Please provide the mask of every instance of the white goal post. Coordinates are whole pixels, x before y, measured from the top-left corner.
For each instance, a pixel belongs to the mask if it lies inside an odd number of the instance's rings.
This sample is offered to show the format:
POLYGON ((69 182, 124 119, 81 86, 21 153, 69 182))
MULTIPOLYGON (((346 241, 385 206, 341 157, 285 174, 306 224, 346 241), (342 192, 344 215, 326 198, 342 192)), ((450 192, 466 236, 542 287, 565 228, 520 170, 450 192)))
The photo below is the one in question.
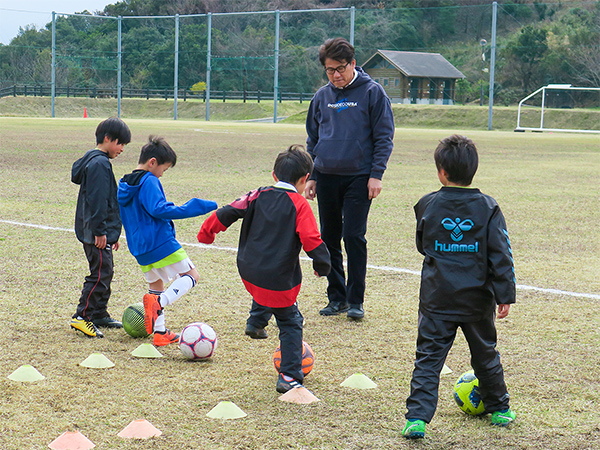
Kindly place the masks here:
POLYGON ((546 91, 549 90, 572 91, 596 91, 600 93, 600 88, 588 87, 575 87, 569 84, 549 84, 549 85, 542 87, 526 97, 519 102, 518 109, 517 125, 514 132, 530 130, 528 131, 536 131, 540 132, 545 131, 571 132, 584 133, 600 133, 600 130, 575 129, 557 128, 544 128, 544 116, 546 105, 546 91), (540 123, 539 127, 525 127, 521 126, 521 118, 522 106, 540 108, 540 106, 529 105, 524 103, 541 92, 542 93, 541 98, 541 106, 540 123))

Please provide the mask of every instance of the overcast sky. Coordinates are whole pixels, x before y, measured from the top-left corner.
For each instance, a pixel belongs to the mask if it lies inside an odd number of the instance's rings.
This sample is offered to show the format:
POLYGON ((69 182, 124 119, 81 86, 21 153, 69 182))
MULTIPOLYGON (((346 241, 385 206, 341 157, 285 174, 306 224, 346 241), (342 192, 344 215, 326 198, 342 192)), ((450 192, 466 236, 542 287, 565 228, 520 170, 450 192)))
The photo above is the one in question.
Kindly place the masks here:
POLYGON ((48 23, 52 21, 52 11, 59 13, 73 13, 87 10, 93 13, 98 10, 103 10, 106 5, 117 3, 117 0, 110 1, 108 0, 0 0, 0 42, 4 44, 9 44, 12 39, 18 35, 19 27, 23 27, 33 24, 37 29, 42 28, 48 23))

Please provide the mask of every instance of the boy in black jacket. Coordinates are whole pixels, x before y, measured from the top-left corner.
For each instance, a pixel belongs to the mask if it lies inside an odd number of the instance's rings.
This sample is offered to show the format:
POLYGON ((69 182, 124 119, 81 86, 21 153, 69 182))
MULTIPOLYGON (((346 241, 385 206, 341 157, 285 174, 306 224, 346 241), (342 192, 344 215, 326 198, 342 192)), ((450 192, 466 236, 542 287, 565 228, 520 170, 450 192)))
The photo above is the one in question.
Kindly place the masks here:
POLYGON ((466 137, 454 135, 441 141, 436 150, 434 156, 442 188, 423 197, 414 207, 417 221, 416 242, 418 251, 424 255, 420 293, 418 335, 415 366, 411 383, 411 393, 407 401, 406 425, 402 434, 408 438, 423 438, 426 424, 432 420, 437 404, 440 372, 456 335, 457 327, 461 328, 470 347, 472 367, 479 381, 479 389, 486 413, 492 413, 492 425, 507 426, 515 419, 515 415, 509 408, 509 399, 499 354, 496 348, 497 338, 495 325, 496 305, 498 318, 506 317, 515 298, 516 286, 512 254, 504 217, 495 200, 470 186, 478 165, 478 155, 474 143, 466 137))
POLYGON ((110 160, 118 156, 131 139, 131 134, 127 125, 119 118, 109 118, 100 123, 95 131, 97 147, 89 151, 72 165, 72 182, 80 185, 75 220, 75 230, 78 240, 83 243, 84 250, 89 264, 90 274, 86 276, 76 313, 72 317, 70 326, 90 337, 102 338, 103 334, 97 327, 121 328, 122 323, 110 317, 107 311, 107 305, 111 292, 110 284, 113 276, 113 259, 112 250, 118 250, 119 246, 118 242, 122 227, 117 199, 117 186, 110 160))
MULTIPOLYGON (((237 265, 244 285, 253 298, 252 310, 256 312, 255 320, 267 321, 271 313, 275 315, 280 332, 281 358, 280 373, 276 388, 277 392, 284 393, 295 387, 300 387, 304 377, 302 369, 302 343, 303 317, 297 307, 296 299, 300 289, 302 276, 299 257, 302 247, 313 260, 313 268, 317 276, 326 276, 331 269, 330 256, 326 246, 321 239, 314 215, 307 201, 302 195, 313 168, 312 159, 302 146, 294 145, 279 154, 274 165, 273 177, 276 182, 274 186, 258 188, 215 212, 204 222, 198 235, 199 242, 209 244, 214 241, 216 233, 224 231, 238 219, 243 218, 238 248, 237 265)), ((257 329, 263 329, 267 323, 255 323, 257 329)))

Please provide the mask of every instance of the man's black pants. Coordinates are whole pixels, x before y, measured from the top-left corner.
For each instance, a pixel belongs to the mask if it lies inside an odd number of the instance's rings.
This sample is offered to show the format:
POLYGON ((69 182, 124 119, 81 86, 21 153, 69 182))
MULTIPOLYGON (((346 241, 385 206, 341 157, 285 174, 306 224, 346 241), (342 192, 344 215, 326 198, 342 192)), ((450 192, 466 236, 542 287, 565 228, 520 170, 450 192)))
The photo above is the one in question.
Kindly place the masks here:
POLYGON ((326 244, 331 256, 331 273, 327 276, 329 285, 327 291, 330 303, 337 303, 362 304, 364 300, 367 258, 367 242, 365 236, 367 229, 367 222, 371 201, 368 197, 368 185, 369 175, 349 176, 322 174, 318 173, 317 178, 316 190, 322 239, 326 244), (343 237, 347 258, 348 277, 346 282, 343 264, 343 259, 341 243, 343 237))

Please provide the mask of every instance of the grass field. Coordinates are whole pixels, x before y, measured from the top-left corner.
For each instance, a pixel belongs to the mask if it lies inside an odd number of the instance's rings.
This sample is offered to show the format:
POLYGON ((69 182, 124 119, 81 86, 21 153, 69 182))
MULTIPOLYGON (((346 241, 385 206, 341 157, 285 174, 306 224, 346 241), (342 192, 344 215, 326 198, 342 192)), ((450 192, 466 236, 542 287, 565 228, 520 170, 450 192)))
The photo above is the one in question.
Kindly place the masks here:
MULTIPOLYGON (((315 278, 307 261, 298 305, 306 318, 305 337, 317 354, 316 366, 304 383, 321 401, 307 406, 279 402, 271 356, 278 343, 276 326, 268 326, 269 339, 255 342, 242 334, 250 302, 237 273, 234 254, 240 224, 219 235, 213 248, 193 245, 203 218, 177 221, 178 238, 201 272, 202 282, 166 312, 167 325, 177 331, 195 320, 211 324, 219 336, 217 354, 208 362, 187 362, 176 346, 161 349, 163 359, 136 359, 130 353, 147 339, 133 339, 120 330, 108 330, 102 340, 87 339, 70 330, 68 323, 77 301, 88 264, 72 230, 78 187, 69 182, 72 162, 93 146, 97 120, 0 118, 0 362, 0 449, 42 449, 66 430, 79 430, 101 449, 281 449, 285 448, 362 449, 418 448, 435 449, 590 449, 600 447, 600 427, 596 405, 600 404, 600 218, 598 179, 600 148, 599 136, 450 130, 397 129, 394 152, 384 179, 384 191, 373 204, 369 221, 369 264, 365 318, 361 323, 317 314, 326 303, 325 280, 315 278), (498 322, 499 345, 516 421, 508 430, 491 427, 487 418, 465 416, 450 397, 458 374, 470 369, 468 348, 460 335, 446 363, 454 372, 441 378, 439 407, 423 442, 406 442, 401 436, 415 349, 419 278, 421 259, 414 246, 414 204, 422 195, 439 188, 432 156, 438 140, 455 132, 469 135, 478 145, 481 163, 474 184, 497 199, 505 214, 511 239, 519 288, 517 302, 507 318, 498 322), (145 442, 122 440, 116 434, 135 419, 147 419, 164 434, 145 442), (222 400, 232 401, 249 415, 245 418, 227 421, 210 419, 205 415, 222 400), (36 383, 17 383, 6 378, 22 364, 31 364, 47 378, 36 383), (379 384, 374 390, 355 390, 339 387, 345 378, 360 371, 379 384), (102 352, 116 367, 104 370, 87 369, 77 365, 93 352, 102 352)), ((195 195, 225 204, 253 188, 270 184, 274 156, 290 144, 305 142, 305 131, 301 125, 129 120, 134 140, 113 163, 117 179, 135 168, 140 148, 150 133, 162 134, 178 153, 178 164, 161 178, 168 198, 179 205, 195 195)), ((115 275, 109 311, 118 318, 129 304, 140 301, 147 286, 135 261, 124 244, 115 255, 115 275)))

